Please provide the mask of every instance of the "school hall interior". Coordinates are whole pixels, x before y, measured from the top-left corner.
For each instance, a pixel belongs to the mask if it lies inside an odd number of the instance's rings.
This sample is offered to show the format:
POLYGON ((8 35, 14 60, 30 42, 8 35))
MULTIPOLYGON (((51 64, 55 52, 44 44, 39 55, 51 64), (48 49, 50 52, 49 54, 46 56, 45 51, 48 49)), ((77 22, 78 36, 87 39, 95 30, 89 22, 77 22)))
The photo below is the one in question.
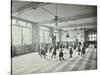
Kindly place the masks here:
POLYGON ((12 11, 11 16, 11 52, 12 70, 12 74, 15 75, 32 74, 37 73, 41 73, 60 72, 74 71, 91 70, 96 70, 97 68, 97 6, 85 5, 70 4, 54 3, 39 2, 29 1, 12 1, 12 5, 11 7, 12 11), (86 50, 84 51, 81 50, 86 50), (83 52, 83 57, 82 55, 83 52), (72 49, 72 53, 71 51, 72 49))

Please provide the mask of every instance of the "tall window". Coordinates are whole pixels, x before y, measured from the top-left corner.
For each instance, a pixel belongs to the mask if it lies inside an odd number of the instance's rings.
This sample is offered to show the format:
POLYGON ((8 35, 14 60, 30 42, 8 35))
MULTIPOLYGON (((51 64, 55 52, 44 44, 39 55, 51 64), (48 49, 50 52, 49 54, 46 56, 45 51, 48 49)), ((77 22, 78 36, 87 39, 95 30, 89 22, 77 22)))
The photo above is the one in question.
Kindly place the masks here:
POLYGON ((90 33, 88 37, 89 37, 89 41, 96 41, 97 40, 97 36, 96 33, 90 33))
POLYGON ((56 42, 59 42, 59 31, 58 30, 54 30, 54 34, 56 37, 56 42))
POLYGON ((42 34, 44 34, 42 29, 41 31, 40 29, 40 43, 44 43, 43 42, 44 35, 42 34))
POLYGON ((66 32, 63 32, 62 36, 62 40, 64 43, 67 39, 66 38, 66 32))
POLYGON ((32 44, 32 23, 19 20, 15 19, 12 19, 12 44, 17 45, 25 45, 32 44))
POLYGON ((50 43, 50 35, 49 37, 50 33, 49 28, 41 26, 40 27, 40 43, 50 43))
POLYGON ((12 43, 15 45, 21 45, 21 27, 13 26, 12 27, 12 43))
POLYGON ((32 43, 32 39, 31 30, 30 28, 23 28, 23 42, 24 46, 26 44, 31 44, 32 43))

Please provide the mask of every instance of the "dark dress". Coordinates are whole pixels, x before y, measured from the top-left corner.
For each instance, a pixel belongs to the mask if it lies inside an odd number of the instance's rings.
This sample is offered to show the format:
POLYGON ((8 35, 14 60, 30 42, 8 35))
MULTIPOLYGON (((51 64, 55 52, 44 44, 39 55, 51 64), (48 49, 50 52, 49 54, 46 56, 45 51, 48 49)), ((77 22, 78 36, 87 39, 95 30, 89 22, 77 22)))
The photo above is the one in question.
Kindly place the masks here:
POLYGON ((63 55, 62 51, 60 51, 59 56, 59 57, 63 57, 63 55))
POLYGON ((63 55, 62 48, 61 51, 59 53, 59 59, 60 61, 64 60, 63 55))
POLYGON ((71 54, 73 54, 72 47, 69 52, 71 54))
POLYGON ((55 47, 51 57, 52 59, 54 57, 55 59, 56 53, 56 49, 55 47))
POLYGON ((56 55, 56 47, 53 52, 53 55, 56 55))
POLYGON ((78 50, 78 55, 80 55, 81 49, 79 45, 78 50))
POLYGON ((70 58, 71 58, 73 53, 72 48, 70 48, 69 55, 70 53, 70 58))
POLYGON ((85 49, 87 49, 83 46, 82 48, 81 55, 84 56, 85 54, 85 49))
POLYGON ((85 54, 85 47, 82 48, 82 53, 85 54))

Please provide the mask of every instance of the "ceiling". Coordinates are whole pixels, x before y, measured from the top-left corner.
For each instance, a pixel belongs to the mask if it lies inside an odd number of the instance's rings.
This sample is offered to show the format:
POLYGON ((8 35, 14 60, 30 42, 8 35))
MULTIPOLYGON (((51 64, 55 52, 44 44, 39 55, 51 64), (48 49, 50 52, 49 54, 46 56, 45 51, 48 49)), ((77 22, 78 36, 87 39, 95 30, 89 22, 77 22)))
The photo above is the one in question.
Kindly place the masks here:
MULTIPOLYGON (((44 24, 48 26, 53 26, 55 25, 51 25, 55 23, 53 21, 55 17, 54 15, 56 15, 56 4, 54 3, 48 3, 38 2, 18 1, 12 1, 12 16, 19 17, 19 11, 20 13, 20 18, 34 22, 36 22, 40 24, 44 24)), ((72 25, 72 26, 84 24, 91 25, 89 24, 92 23, 94 24, 91 24, 92 25, 96 26, 97 7, 95 6, 78 5, 64 4, 57 4, 57 15, 61 22, 59 22, 58 26, 62 27, 66 27, 72 25)))

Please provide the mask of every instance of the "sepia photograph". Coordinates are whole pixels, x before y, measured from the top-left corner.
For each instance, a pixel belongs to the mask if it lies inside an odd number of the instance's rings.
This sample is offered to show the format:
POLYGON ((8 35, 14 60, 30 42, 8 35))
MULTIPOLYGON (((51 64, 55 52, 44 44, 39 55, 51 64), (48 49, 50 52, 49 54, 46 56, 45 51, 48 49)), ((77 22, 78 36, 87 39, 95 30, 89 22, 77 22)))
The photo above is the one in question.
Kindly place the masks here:
POLYGON ((61 3, 47 2, 25 1, 21 0, 21 1, 16 0, 12 0, 11 3, 11 71, 12 75, 20 75, 29 74, 48 73, 61 72, 78 71, 97 70, 97 22, 97 6, 95 5, 89 5, 73 4, 61 3))

